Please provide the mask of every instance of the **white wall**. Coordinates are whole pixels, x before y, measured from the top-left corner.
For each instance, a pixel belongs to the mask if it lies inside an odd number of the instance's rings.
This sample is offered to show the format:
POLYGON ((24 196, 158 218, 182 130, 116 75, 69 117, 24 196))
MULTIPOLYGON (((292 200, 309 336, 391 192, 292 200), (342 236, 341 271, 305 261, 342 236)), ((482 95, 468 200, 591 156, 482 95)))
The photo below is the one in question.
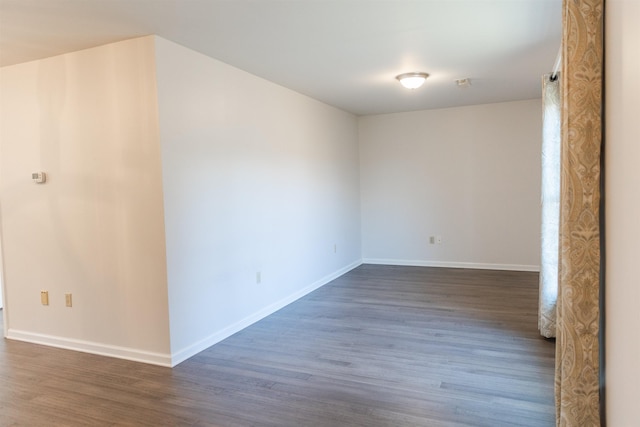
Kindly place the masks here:
MULTIPOLYGON (((4 308, 3 297, 4 291, 3 276, 2 255, 2 248, 1 219, 0 220, 0 309, 4 308)), ((5 333, 4 329, 3 327, 3 337, 5 333)), ((4 311, 2 315, 4 319, 4 311)), ((0 155, 1 157, 1 152, 0 155)))
POLYGON ((13 338, 161 363, 169 363, 168 313, 160 155, 157 118, 153 39, 148 37, 113 44, 0 69, 0 191, 8 337, 13 338), (30 179, 33 171, 46 171, 48 178, 45 184, 36 184, 30 179), (49 290, 50 306, 40 305, 40 290, 49 290), (73 308, 64 307, 64 293, 73 293, 73 308))
MULTIPOLYGON (((0 310, 4 307, 3 299, 4 289, 4 269, 3 265, 2 244, 2 227, 1 214, 0 216, 0 310)), ((6 334, 6 328, 3 328, 2 332, 4 337, 6 334)), ((1 183, 1 175, 2 177, 1 169, 0 165, 0 185, 1 183)), ((2 156, 2 152, 0 147, 0 160, 2 156)), ((2 314, 4 321, 4 310, 2 314)), ((4 323, 6 324, 6 320, 4 323)), ((1 208, 1 201, 0 206, 1 208)), ((0 123, 1 126, 1 120, 0 123)))
POLYGON ((606 5, 606 82, 606 99, 605 103, 606 119, 606 173, 606 329, 607 421, 609 426, 639 426, 638 403, 640 399, 640 281, 638 273, 638 262, 640 258, 640 126, 638 118, 640 111, 640 86, 638 79, 640 72, 640 31, 638 25, 640 21, 640 2, 628 0, 607 0, 606 5))
POLYGON ((173 365, 265 316, 359 264, 363 253, 369 261, 481 267, 535 269, 539 261, 539 188, 540 100, 357 118, 161 38, 146 37, 1 69, 0 188, 8 337, 173 365), (29 174, 39 169, 49 173, 47 184, 32 184, 29 174), (40 306, 39 292, 47 289, 52 304, 40 306), (428 245, 428 235, 442 235, 443 245, 428 245), (63 307, 66 292, 74 293, 74 308, 63 307))
POLYGON ((356 117, 159 38, 146 37, 1 69, 0 212, 4 257, 7 337, 172 366, 360 264, 360 222, 357 126, 356 117), (39 186, 31 181, 31 171, 47 171, 48 182, 39 186), (40 290, 49 290, 50 306, 40 305, 40 290), (73 293, 73 308, 64 307, 64 293, 73 293))
POLYGON ((156 38, 157 77, 162 154, 171 329, 171 347, 175 363, 216 342, 353 267, 360 262, 359 170, 356 117, 254 76, 161 38, 156 38), (261 272, 261 283, 256 283, 256 273, 261 272))
POLYGON ((361 181, 363 256, 364 262, 381 263, 537 270, 540 262, 540 161, 541 139, 541 100, 523 101, 363 117, 359 119, 361 166, 361 181), (429 236, 442 236, 442 244, 429 244, 429 236))

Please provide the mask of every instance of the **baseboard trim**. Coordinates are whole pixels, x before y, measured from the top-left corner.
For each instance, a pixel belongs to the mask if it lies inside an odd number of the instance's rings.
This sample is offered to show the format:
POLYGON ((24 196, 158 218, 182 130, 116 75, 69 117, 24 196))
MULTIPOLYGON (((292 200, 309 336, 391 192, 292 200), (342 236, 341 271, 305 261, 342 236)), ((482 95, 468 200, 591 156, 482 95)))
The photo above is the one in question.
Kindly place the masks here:
POLYGON ((386 265, 409 266, 434 267, 453 268, 475 269, 496 270, 519 271, 536 272, 540 272, 540 266, 536 265, 503 264, 481 263, 456 262, 440 261, 411 260, 391 259, 386 259, 364 258, 362 264, 369 264, 386 265))
POLYGON ((171 367, 175 366, 209 347, 216 344, 247 327, 270 315, 330 282, 363 264, 362 260, 358 260, 322 278, 308 286, 252 314, 237 322, 230 325, 187 347, 172 354, 171 359, 171 367))
POLYGON ((7 328, 6 337, 8 339, 87 353, 139 362, 166 367, 173 367, 203 350, 217 343, 275 312, 363 264, 362 260, 358 260, 326 276, 297 292, 264 308, 186 348, 172 354, 155 353, 126 347, 116 346, 100 343, 31 332, 7 328))
POLYGON ((7 332, 6 338, 14 340, 64 349, 105 356, 150 364, 167 367, 171 367, 171 358, 169 354, 150 352, 125 347, 109 345, 100 343, 29 332, 9 328, 7 332))

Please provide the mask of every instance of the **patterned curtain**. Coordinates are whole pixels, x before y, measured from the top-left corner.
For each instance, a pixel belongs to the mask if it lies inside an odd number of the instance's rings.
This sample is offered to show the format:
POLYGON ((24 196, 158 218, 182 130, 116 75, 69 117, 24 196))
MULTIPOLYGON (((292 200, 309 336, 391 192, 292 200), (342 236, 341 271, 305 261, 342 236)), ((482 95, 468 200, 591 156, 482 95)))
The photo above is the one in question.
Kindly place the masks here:
POLYGON ((599 402, 599 289, 600 253, 599 201, 602 89, 603 35, 603 0, 563 0, 563 66, 562 82, 563 100, 562 123, 559 281, 557 309, 556 370, 556 420, 558 426, 592 427, 600 425, 599 402))
POLYGON ((541 263, 539 293, 539 306, 538 327, 542 336, 549 338, 556 336, 556 306, 558 290, 558 274, 560 183, 560 153, 561 111, 560 74, 555 75, 555 79, 551 80, 552 73, 542 76, 543 97, 542 169, 541 203, 542 207, 541 230, 541 263))

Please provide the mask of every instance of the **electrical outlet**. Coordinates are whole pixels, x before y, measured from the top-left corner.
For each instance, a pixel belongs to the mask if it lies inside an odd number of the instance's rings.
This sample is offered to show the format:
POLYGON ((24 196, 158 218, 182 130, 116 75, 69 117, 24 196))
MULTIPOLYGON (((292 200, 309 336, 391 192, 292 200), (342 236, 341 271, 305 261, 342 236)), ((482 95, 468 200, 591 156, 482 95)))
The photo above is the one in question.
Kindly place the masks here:
POLYGON ((72 307, 72 294, 70 293, 66 293, 65 296, 65 303, 66 307, 72 307))
POLYGON ((438 244, 442 244, 442 237, 440 236, 436 236, 436 243, 438 244))
POLYGON ((334 244, 334 253, 337 253, 337 244, 334 244))
POLYGON ((41 291, 41 304, 47 306, 49 305, 49 298, 48 291, 41 291))

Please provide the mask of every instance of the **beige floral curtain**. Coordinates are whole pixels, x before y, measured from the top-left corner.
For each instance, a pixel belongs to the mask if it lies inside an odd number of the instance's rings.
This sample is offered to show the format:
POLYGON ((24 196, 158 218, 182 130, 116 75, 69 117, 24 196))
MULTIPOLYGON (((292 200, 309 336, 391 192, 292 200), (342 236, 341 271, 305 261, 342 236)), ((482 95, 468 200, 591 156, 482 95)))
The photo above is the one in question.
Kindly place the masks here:
POLYGON ((539 280, 539 306, 538 327, 542 336, 549 338, 556 336, 556 311, 558 288, 558 268, 560 192, 561 110, 560 74, 549 73, 543 76, 542 81, 543 95, 542 99, 543 109, 542 156, 541 215, 541 266, 539 280))
POLYGON ((603 0, 563 0, 563 45, 562 88, 563 94, 562 127, 559 280, 557 308, 556 373, 556 420, 558 426, 590 427, 600 425, 599 394, 599 325, 600 247, 599 202, 602 90, 603 28, 603 0))

